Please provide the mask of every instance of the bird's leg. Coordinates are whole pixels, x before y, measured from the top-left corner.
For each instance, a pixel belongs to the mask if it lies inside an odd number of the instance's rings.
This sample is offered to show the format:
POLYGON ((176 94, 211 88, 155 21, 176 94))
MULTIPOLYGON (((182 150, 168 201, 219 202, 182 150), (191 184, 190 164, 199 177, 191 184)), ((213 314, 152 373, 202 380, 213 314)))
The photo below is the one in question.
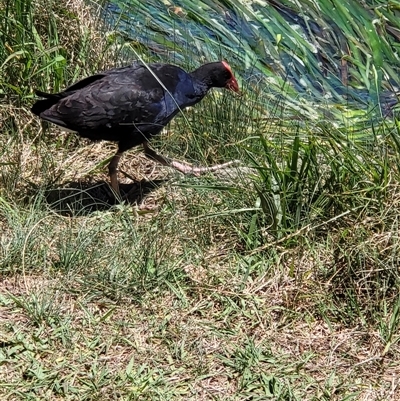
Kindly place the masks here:
POLYGON ((111 186, 115 192, 116 194, 120 195, 118 179, 117 174, 118 168, 118 164, 122 154, 123 153, 118 151, 111 160, 108 167, 111 184, 111 186))
POLYGON ((185 174, 190 174, 199 175, 202 173, 216 171, 234 165, 240 164, 242 162, 235 160, 225 163, 209 167, 194 167, 189 164, 170 159, 156 153, 153 149, 149 147, 148 142, 143 142, 143 146, 145 155, 153 160, 157 161, 163 165, 171 167, 185 174))
POLYGON ((151 148, 150 147, 147 141, 146 141, 142 143, 144 150, 144 152, 145 156, 166 166, 170 166, 172 161, 170 159, 158 154, 151 148))

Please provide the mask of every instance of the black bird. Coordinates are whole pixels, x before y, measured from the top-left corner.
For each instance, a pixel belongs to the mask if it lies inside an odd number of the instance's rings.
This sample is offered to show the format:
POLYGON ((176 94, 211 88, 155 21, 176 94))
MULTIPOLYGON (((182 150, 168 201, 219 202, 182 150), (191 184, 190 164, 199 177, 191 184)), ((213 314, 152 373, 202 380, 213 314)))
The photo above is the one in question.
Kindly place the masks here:
POLYGON ((159 134, 162 129, 180 110, 198 103, 206 95, 210 88, 217 87, 239 92, 238 84, 229 65, 225 61, 206 63, 189 74, 176 65, 156 63, 145 64, 138 62, 128 66, 113 69, 90 76, 70 86, 61 92, 53 94, 36 91, 37 95, 46 99, 39 100, 32 106, 31 111, 42 119, 55 124, 67 130, 77 132, 80 136, 94 140, 106 140, 118 142, 118 150, 109 165, 111 185, 115 192, 119 193, 117 174, 118 163, 123 152, 140 144, 144 146, 145 155, 165 165, 171 166, 184 173, 198 173, 215 170, 225 167, 231 163, 209 167, 193 167, 188 164, 165 158, 149 147, 148 142, 152 136, 159 134))

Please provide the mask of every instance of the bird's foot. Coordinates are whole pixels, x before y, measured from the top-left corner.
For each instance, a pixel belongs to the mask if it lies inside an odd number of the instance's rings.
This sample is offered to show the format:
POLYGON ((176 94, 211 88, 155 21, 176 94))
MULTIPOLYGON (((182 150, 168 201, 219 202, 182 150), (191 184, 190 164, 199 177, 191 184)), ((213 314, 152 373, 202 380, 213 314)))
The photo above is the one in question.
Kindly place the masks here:
POLYGON ((235 160, 221 164, 216 165, 208 167, 195 167, 189 164, 184 163, 176 161, 177 160, 173 160, 169 162, 169 166, 185 174, 191 174, 196 176, 200 176, 203 173, 211 172, 216 171, 227 168, 233 166, 242 164, 240 160, 235 160))

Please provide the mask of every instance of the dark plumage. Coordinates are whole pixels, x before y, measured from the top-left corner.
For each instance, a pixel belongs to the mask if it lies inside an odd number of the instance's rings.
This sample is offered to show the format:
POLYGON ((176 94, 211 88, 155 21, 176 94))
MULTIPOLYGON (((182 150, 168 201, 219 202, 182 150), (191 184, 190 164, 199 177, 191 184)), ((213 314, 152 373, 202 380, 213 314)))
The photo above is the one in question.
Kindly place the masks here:
POLYGON ((86 78, 76 83, 59 93, 52 94, 36 91, 37 95, 46 99, 35 102, 31 110, 36 115, 65 129, 77 132, 80 136, 94 140, 106 140, 118 142, 118 152, 110 162, 109 169, 112 187, 118 194, 117 167, 121 154, 132 147, 143 144, 146 155, 165 165, 169 165, 185 173, 198 173, 217 169, 224 165, 207 168, 194 168, 189 165, 167 159, 153 151, 148 145, 148 141, 162 129, 179 111, 200 101, 212 87, 226 88, 238 92, 238 84, 228 64, 223 61, 205 64, 189 74, 177 66, 166 64, 149 64, 135 63, 129 66, 109 70, 86 78))

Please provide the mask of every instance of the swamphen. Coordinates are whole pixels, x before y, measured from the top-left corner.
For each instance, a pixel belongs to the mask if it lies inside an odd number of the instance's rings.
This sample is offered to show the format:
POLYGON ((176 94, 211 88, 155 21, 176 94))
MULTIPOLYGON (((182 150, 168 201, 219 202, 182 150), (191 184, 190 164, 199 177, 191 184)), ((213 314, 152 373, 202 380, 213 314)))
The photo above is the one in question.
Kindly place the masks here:
POLYGON ((196 174, 226 167, 230 163, 209 167, 193 167, 188 164, 165 158, 149 147, 148 142, 152 136, 159 134, 162 129, 180 110, 198 103, 206 95, 210 88, 217 87, 239 92, 238 84, 229 65, 225 61, 206 63, 189 74, 176 65, 156 63, 145 64, 138 62, 128 66, 113 69, 90 76, 74 84, 61 92, 53 94, 37 91, 36 94, 44 98, 33 105, 31 111, 42 119, 55 124, 67 130, 77 132, 80 136, 94 140, 106 140, 118 142, 118 150, 109 165, 111 185, 115 192, 119 193, 117 174, 118 163, 123 152, 140 144, 144 146, 145 155, 165 165, 171 166, 184 173, 192 173, 196 174))

